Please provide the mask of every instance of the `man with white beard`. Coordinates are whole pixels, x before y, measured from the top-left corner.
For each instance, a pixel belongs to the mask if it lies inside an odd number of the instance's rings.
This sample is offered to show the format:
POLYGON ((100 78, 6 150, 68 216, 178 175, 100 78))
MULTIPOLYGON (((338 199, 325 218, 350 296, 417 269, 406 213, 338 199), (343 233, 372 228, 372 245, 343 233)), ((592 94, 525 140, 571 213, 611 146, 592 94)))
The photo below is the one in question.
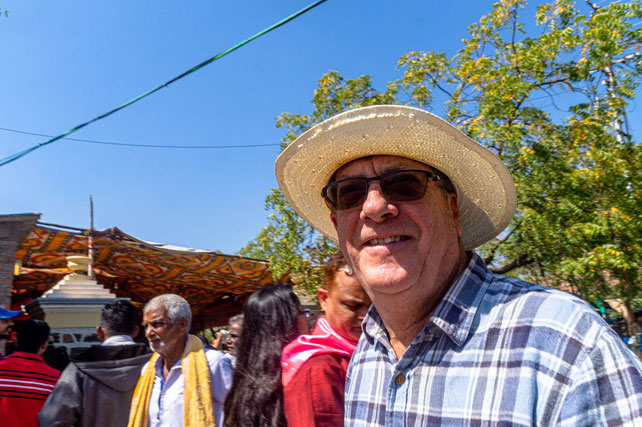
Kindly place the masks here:
POLYGON ((224 357, 222 353, 204 348, 199 338, 189 334, 191 322, 191 310, 186 300, 175 294, 166 294, 155 297, 148 302, 143 311, 143 322, 146 336, 152 349, 155 353, 148 364, 144 366, 133 397, 130 413, 129 426, 151 427, 168 426, 186 426, 223 425, 223 404, 232 383, 232 369, 228 358, 224 357))

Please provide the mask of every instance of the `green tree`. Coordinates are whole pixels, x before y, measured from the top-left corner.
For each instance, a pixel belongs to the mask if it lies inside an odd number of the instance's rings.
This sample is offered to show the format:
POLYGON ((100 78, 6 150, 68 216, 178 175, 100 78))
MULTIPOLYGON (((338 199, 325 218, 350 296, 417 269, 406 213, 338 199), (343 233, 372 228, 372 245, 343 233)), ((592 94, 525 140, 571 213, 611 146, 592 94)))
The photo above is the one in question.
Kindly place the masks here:
MULTIPOLYGON (((587 1, 580 4, 570 0, 558 0, 539 4, 535 16, 524 18, 525 0, 501 0, 494 4, 490 13, 468 28, 469 36, 453 57, 439 52, 411 52, 401 57, 398 66, 404 76, 388 84, 383 94, 372 88, 369 75, 348 81, 333 71, 322 77, 313 99, 312 115, 282 114, 276 124, 288 131, 284 144, 327 117, 349 108, 380 103, 404 103, 430 109, 436 99, 447 98, 447 119, 500 156, 513 175, 518 190, 518 212, 513 222, 502 235, 478 249, 495 272, 531 277, 544 284, 567 287, 584 298, 623 298, 630 312, 633 299, 640 294, 640 263, 642 255, 641 175, 642 151, 628 130, 627 111, 641 79, 642 10, 638 2, 612 3, 599 7, 587 1)), ((308 289, 319 284, 314 268, 334 248, 299 219, 276 190, 269 196, 267 208, 273 212, 269 226, 244 250, 244 254, 269 258, 275 271, 302 274, 308 289)))
POLYGON ((529 273, 552 285, 570 285, 575 292, 586 298, 599 295, 624 299, 630 312, 633 297, 639 293, 639 268, 641 255, 640 174, 642 159, 639 145, 633 141, 627 127, 627 109, 639 84, 642 68, 640 52, 642 29, 636 28, 642 16, 640 3, 612 3, 600 8, 588 1, 581 7, 571 0, 559 0, 538 5, 535 20, 538 36, 531 36, 519 16, 526 1, 504 0, 495 4, 491 13, 469 27, 470 37, 454 58, 435 52, 412 52, 402 57, 399 64, 405 71, 398 83, 418 105, 429 106, 435 89, 448 96, 447 118, 468 134, 498 154, 510 169, 517 185, 519 205, 515 220, 501 237, 482 247, 480 251, 499 273, 524 274, 526 265, 529 273))

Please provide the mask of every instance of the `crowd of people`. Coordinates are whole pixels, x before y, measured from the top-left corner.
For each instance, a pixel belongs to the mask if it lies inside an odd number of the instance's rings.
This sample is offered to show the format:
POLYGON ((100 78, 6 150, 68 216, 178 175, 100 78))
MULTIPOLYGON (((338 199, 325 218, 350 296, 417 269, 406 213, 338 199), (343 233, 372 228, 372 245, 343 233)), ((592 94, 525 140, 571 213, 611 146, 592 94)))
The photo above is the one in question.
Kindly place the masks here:
MULTIPOLYGON (((0 417, 12 425, 75 426, 258 426, 595 425, 642 425, 642 363, 597 313, 573 295, 491 272, 475 249, 499 234, 513 218, 517 201, 515 187, 509 173, 498 157, 440 118, 419 109, 392 105, 360 108, 337 115, 302 134, 277 158, 276 173, 283 195, 302 218, 338 244, 341 250, 327 261, 318 300, 324 314, 309 332, 306 312, 290 286, 281 284, 262 288, 248 298, 242 316, 229 319, 229 353, 220 352, 222 333, 211 346, 190 333, 191 306, 180 295, 164 294, 151 299, 143 308, 143 326, 148 345, 136 344, 136 313, 130 302, 119 300, 105 306, 97 334, 103 345, 88 349, 60 373, 46 365, 41 357, 47 346, 48 327, 41 321, 24 321, 17 326, 17 351, 0 362, 0 417)), ((0 311, 0 334, 7 334, 14 312, 0 311)))
MULTIPOLYGON (((324 286, 318 292, 319 302, 326 315, 317 321, 313 333, 309 335, 307 314, 290 285, 280 284, 263 288, 250 295, 244 313, 230 318, 226 352, 215 350, 220 342, 206 343, 190 333, 191 311, 189 304, 180 295, 164 294, 151 299, 142 310, 145 344, 134 341, 139 331, 136 308, 129 300, 119 299, 105 305, 96 332, 101 344, 89 348, 72 359, 62 373, 46 364, 42 357, 49 342, 49 326, 42 320, 19 321, 16 328, 16 350, 0 363, 0 413, 8 426, 224 426, 342 425, 343 421, 343 391, 348 363, 360 335, 360 325, 371 302, 351 272, 341 254, 337 253, 326 264, 324 286)), ((8 318, 3 323, 6 337, 14 323, 8 318)), ((20 313, 2 309, 0 316, 15 317, 20 313)))

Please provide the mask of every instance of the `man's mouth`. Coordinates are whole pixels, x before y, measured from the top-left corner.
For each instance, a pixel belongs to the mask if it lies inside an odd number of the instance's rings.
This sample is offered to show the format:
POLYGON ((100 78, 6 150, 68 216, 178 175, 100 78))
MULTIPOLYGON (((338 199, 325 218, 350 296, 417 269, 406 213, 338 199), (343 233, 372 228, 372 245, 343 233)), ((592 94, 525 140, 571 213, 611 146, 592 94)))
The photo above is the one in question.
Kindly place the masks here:
POLYGON ((397 235, 399 236, 391 236, 383 238, 374 238, 367 241, 364 245, 367 246, 383 244, 388 244, 410 239, 410 238, 411 237, 407 236, 397 235))

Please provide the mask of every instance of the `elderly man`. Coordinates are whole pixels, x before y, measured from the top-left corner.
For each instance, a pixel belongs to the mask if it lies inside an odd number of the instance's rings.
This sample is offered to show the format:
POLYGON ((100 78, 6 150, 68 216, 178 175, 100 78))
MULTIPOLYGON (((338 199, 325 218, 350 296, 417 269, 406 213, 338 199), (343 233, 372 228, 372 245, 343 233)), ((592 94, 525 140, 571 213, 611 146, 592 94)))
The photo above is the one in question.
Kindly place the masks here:
POLYGON ((363 332, 346 377, 346 425, 559 425, 642 424, 642 365, 607 324, 581 300, 559 291, 491 273, 473 249, 499 234, 513 218, 516 202, 515 188, 507 169, 496 156, 444 121, 427 112, 406 106, 375 106, 353 110, 331 118, 303 134, 282 153, 276 164, 277 177, 284 195, 301 216, 326 235, 338 241, 344 255, 374 303, 362 325, 363 332))
POLYGON ((147 345, 135 343, 133 339, 138 333, 136 309, 129 300, 118 299, 107 304, 102 308, 101 323, 96 329, 101 344, 91 347, 73 359, 63 372, 53 391, 38 416, 40 425, 50 427, 77 426, 126 427, 132 396, 139 377, 141 368, 151 357, 147 345))
POLYGON ((228 322, 229 328, 229 333, 226 339, 226 343, 228 348, 229 354, 233 362, 234 362, 236 354, 236 345, 240 336, 242 330, 243 322, 244 317, 243 314, 239 314, 231 317, 228 322))
POLYGON ((230 317, 228 320, 228 331, 222 330, 218 332, 212 344, 213 348, 224 352, 224 344, 227 351, 225 354, 230 360, 233 366, 235 366, 236 360, 235 353, 236 355, 236 346, 242 330, 244 316, 242 313, 230 317))
POLYGON ((155 297, 148 302, 143 311, 144 332, 154 353, 148 364, 144 366, 133 396, 129 423, 129 427, 188 426, 192 427, 203 426, 223 426, 223 404, 232 383, 232 369, 228 358, 218 351, 203 348, 201 340, 197 337, 188 333, 191 325, 191 310, 186 300, 177 295, 167 294, 155 297))

